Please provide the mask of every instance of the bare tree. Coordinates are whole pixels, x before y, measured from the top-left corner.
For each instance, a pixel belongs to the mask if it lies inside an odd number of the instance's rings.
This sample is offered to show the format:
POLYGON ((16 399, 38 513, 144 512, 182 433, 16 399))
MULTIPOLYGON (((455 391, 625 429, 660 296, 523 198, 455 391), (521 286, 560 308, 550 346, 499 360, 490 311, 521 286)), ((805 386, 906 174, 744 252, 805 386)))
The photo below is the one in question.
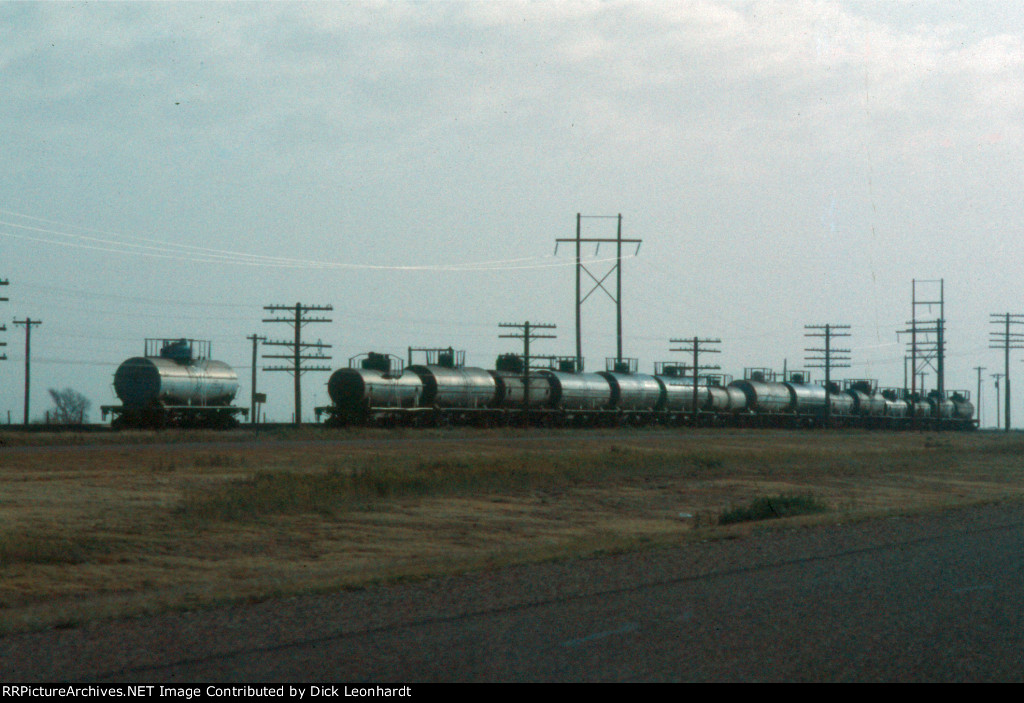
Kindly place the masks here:
POLYGON ((57 424, 84 424, 88 419, 88 413, 91 403, 85 396, 70 388, 66 388, 62 390, 48 389, 54 404, 54 408, 50 415, 51 421, 57 424))

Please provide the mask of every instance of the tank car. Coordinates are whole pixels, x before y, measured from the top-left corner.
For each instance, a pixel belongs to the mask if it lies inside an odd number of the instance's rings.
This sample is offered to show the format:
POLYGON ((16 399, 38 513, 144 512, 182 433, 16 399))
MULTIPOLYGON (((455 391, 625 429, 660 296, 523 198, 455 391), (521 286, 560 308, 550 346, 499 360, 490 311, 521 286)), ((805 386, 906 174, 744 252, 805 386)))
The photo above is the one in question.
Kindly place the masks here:
POLYGON ((608 380, 599 373, 572 373, 560 371, 546 370, 538 372, 549 383, 552 392, 551 399, 552 407, 577 417, 592 416, 599 411, 606 410, 612 406, 612 390, 608 380))
POLYGON ((733 381, 729 386, 740 390, 746 397, 746 408, 752 413, 762 415, 769 415, 792 412, 795 406, 794 398, 789 388, 783 383, 750 379, 733 381))
MULTIPOLYGON (((852 382, 845 391, 853 400, 853 414, 867 422, 869 418, 884 418, 886 414, 886 399, 881 395, 876 393, 874 388, 868 383, 863 381, 852 382)), ((874 420, 868 424, 880 421, 874 420)))
POLYGON ((227 427, 237 425, 237 414, 247 415, 247 409, 231 406, 239 387, 237 374, 227 363, 209 358, 209 342, 187 339, 146 339, 144 356, 130 358, 120 365, 114 375, 114 390, 123 405, 101 407, 102 417, 111 414, 114 427, 159 427, 170 426, 227 427))
POLYGON ((887 425, 891 428, 900 428, 906 425, 912 414, 912 408, 910 403, 904 398, 899 395, 897 391, 891 390, 883 390, 880 394, 885 404, 884 416, 887 420, 887 425))
POLYGON ((713 397, 712 406, 715 410, 733 415, 743 413, 748 410, 748 398, 741 388, 731 385, 720 387, 712 386, 708 388, 713 397))
POLYGON ((932 410, 932 406, 918 394, 915 393, 910 396, 907 401, 910 415, 913 420, 918 423, 926 420, 931 416, 932 410))
MULTIPOLYGON (((712 409, 713 397, 710 388, 705 385, 697 385, 695 394, 693 379, 679 376, 655 376, 663 389, 663 400, 662 407, 669 412, 693 412, 695 404, 699 411, 708 411, 712 409)), ((727 400, 722 405, 722 409, 727 408, 727 400)))
POLYGON ((434 365, 414 365, 407 369, 421 379, 423 390, 421 401, 422 406, 442 408, 477 409, 495 406, 498 398, 498 388, 494 376, 487 370, 475 367, 450 367, 434 365))
MULTIPOLYGON (((584 425, 626 422, 785 426, 821 426, 827 420, 832 427, 921 428, 975 428, 974 407, 962 394, 932 398, 908 397, 903 390, 877 391, 874 380, 848 380, 844 391, 833 383, 828 389, 794 372, 783 383, 768 369, 750 369, 742 382, 702 378, 695 391, 692 376, 655 367, 654 376, 635 372, 635 367, 617 363, 604 372, 586 373, 562 368, 531 371, 528 395, 522 359, 515 355, 499 355, 495 370, 462 366, 462 353, 447 349, 428 351, 427 363, 402 369, 400 364, 365 365, 336 371, 327 385, 333 407, 316 409, 352 422, 372 422, 388 417, 400 422, 491 425, 519 422, 557 426, 566 423, 584 425)), ((367 355, 383 359, 390 355, 367 355)))
POLYGON ((613 372, 600 372, 597 374, 606 380, 611 389, 610 406, 620 411, 653 411, 663 408, 665 394, 663 385, 653 376, 642 374, 632 374, 613 372))
POLYGON ((829 396, 824 386, 811 383, 787 382, 783 384, 789 389, 792 399, 794 412, 805 417, 819 417, 824 415, 829 396))
POLYGON ((954 405, 954 411, 953 416, 955 420, 962 424, 966 424, 971 425, 974 420, 974 413, 975 409, 973 403, 967 399, 965 395, 958 393, 953 393, 951 399, 954 405))
MULTIPOLYGON (((501 408, 512 409, 521 408, 526 400, 527 385, 522 375, 496 371, 490 371, 495 381, 497 389, 496 405, 501 408)), ((551 405, 552 391, 549 381, 545 377, 534 374, 529 377, 529 408, 547 408, 551 405)))
POLYGON ((332 401, 340 422, 366 421, 373 410, 383 408, 390 409, 418 407, 423 391, 423 384, 420 376, 408 370, 394 376, 374 368, 345 368, 334 371, 328 381, 328 394, 332 401))
POLYGON ((931 407, 931 416, 941 422, 952 420, 954 418, 956 407, 953 401, 944 397, 936 391, 934 391, 928 395, 927 401, 931 407))

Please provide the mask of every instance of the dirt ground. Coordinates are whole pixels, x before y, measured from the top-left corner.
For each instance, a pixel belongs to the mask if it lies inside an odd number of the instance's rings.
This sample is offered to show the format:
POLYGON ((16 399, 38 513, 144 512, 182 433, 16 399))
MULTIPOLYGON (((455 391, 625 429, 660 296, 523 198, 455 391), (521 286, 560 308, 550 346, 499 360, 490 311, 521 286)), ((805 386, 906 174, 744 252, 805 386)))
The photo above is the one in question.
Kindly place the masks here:
POLYGON ((0 458, 0 633, 75 625, 95 619, 334 590, 590 554, 627 551, 698 540, 742 538, 753 530, 791 528, 810 523, 852 521, 881 514, 930 511, 952 506, 1020 499, 1024 494, 1024 435, 980 432, 962 434, 724 430, 486 431, 327 432, 169 436, 147 435, 1 437, 0 458), (717 524, 721 512, 764 496, 806 494, 829 509, 821 514, 722 527, 717 524), (277 490, 270 500, 246 498, 256 477, 307 477, 277 490), (375 492, 344 500, 334 476, 372 477, 375 492), (238 497, 232 512, 209 512, 208 507, 238 497))

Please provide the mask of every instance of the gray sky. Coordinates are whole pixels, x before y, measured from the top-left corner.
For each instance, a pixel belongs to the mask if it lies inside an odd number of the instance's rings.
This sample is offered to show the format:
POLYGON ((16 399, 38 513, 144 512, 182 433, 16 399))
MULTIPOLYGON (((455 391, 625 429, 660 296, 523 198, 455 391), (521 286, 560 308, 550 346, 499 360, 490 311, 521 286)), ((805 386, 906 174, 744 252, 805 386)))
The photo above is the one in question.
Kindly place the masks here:
MULTIPOLYGON (((1002 371, 1001 353, 988 349, 989 313, 1024 312, 1019 272, 1024 131, 1024 13, 1019 3, 993 2, 793 2, 0 3, 0 267, 8 360, 0 363, 0 413, 21 420, 24 333, 11 319, 42 319, 32 336, 33 415, 50 406, 46 388, 75 387, 98 405, 115 403, 111 375, 122 360, 141 353, 144 337, 183 336, 212 340, 215 357, 234 365, 242 378, 241 405, 249 399, 250 333, 287 338, 288 326, 262 324, 264 304, 332 304, 332 323, 307 326, 306 338, 333 344, 333 368, 370 349, 404 355, 407 345, 465 348, 468 364, 486 366, 516 345, 498 338, 500 322, 554 322, 558 339, 536 342, 535 353, 573 354, 573 273, 571 249, 555 249, 555 239, 575 235, 575 214, 623 214, 623 236, 644 239, 638 255, 623 262, 625 350, 648 373, 654 361, 671 360, 670 336, 720 337, 722 370, 740 376, 745 366, 803 367, 806 324, 849 323, 852 366, 842 374, 902 385, 904 349, 895 336, 910 318, 912 279, 945 279, 949 388, 977 389, 974 366, 985 365, 985 424, 996 419, 991 372, 1002 371)), ((615 353, 614 305, 597 294, 584 305, 584 354, 592 371, 615 353)), ((289 375, 261 373, 272 420, 292 415, 289 375)), ((305 412, 327 401, 325 372, 304 377, 305 412)), ((614 220, 585 221, 584 236, 614 236, 614 220)), ((611 247, 586 251, 598 276, 607 270, 611 247)))

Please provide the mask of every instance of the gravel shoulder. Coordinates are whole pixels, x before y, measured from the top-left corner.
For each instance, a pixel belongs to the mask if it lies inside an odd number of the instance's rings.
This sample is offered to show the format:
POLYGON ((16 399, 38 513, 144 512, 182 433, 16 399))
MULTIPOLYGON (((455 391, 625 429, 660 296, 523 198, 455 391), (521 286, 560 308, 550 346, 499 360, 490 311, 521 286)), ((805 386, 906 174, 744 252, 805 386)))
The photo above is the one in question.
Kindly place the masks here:
POLYGON ((782 523, 756 526, 740 538, 553 563, 522 565, 447 577, 321 595, 266 600, 261 602, 112 621, 86 623, 80 627, 11 635, 0 639, 0 679, 6 682, 113 681, 132 679, 159 681, 164 667, 190 661, 201 662, 246 652, 261 652, 427 622, 453 620, 477 614, 522 609, 533 605, 586 598, 593 595, 759 569, 772 564, 822 559, 857 551, 868 551, 896 544, 933 540, 958 532, 991 530, 1024 523, 1024 505, 1014 501, 901 517, 876 518, 849 524, 793 527, 782 523))

